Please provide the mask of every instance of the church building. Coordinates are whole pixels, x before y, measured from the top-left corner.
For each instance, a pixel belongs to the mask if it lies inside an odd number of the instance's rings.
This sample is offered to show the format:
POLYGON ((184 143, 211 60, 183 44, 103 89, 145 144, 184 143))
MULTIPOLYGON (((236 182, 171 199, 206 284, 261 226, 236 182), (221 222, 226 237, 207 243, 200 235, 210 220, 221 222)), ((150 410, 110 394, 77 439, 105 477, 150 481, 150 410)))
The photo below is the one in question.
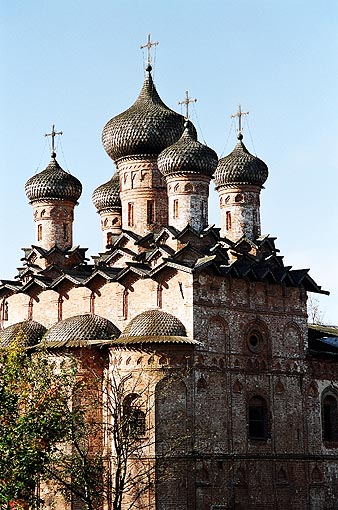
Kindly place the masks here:
MULTIPOLYGON (((0 280, 1 324, 0 339, 5 346, 22 330, 28 346, 43 343, 52 350, 72 349, 99 352, 108 374, 117 369, 150 390, 146 393, 131 388, 130 401, 139 397, 144 412, 139 414, 140 439, 150 428, 152 438, 146 448, 154 479, 132 508, 152 510, 293 509, 337 509, 338 472, 338 329, 308 325, 307 293, 326 293, 310 276, 308 270, 285 266, 274 237, 261 234, 260 194, 268 178, 268 165, 247 150, 240 123, 243 112, 238 111, 239 127, 236 144, 230 154, 220 159, 212 149, 200 142, 187 112, 190 99, 186 98, 187 113, 184 117, 167 107, 155 88, 149 55, 143 86, 134 104, 107 122, 102 131, 102 146, 115 165, 111 179, 94 190, 92 199, 99 216, 103 242, 102 252, 89 259, 73 238, 74 211, 83 189, 79 179, 60 168, 54 145, 56 133, 53 125, 51 159, 46 168, 28 179, 24 188, 33 213, 35 233, 30 247, 23 249, 22 266, 13 280, 0 280), (209 185, 213 182, 218 193, 221 227, 208 224, 209 185), (166 386, 169 373, 177 376, 166 386)), ((111 457, 111 470, 114 475, 114 449, 110 436, 105 434, 102 447, 111 457)), ((83 508, 75 501, 58 503, 57 509, 77 510, 83 508)), ((112 510, 110 497, 103 502, 103 509, 112 510)), ((127 495, 122 508, 129 509, 130 499, 127 495)))

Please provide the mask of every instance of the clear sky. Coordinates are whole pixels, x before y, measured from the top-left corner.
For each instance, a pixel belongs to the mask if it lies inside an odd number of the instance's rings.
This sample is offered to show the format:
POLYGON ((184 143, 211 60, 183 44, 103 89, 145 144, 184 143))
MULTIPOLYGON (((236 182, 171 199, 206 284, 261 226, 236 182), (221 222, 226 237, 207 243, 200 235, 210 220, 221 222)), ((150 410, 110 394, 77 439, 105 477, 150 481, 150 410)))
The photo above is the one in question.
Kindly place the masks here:
MULTIPOLYGON (((236 132, 230 117, 239 102, 250 115, 244 125, 244 141, 251 152, 255 153, 268 164, 270 175, 261 196, 262 232, 278 237, 277 244, 287 264, 297 268, 311 268, 310 275, 324 288, 331 291, 331 296, 320 298, 325 322, 338 324, 338 68, 338 0, 124 0, 57 0, 0 0, 1 17, 0 144, 1 192, 1 247, 0 254, 1 278, 13 279, 20 264, 21 249, 36 242, 32 210, 24 193, 24 185, 27 179, 48 165, 49 149, 44 135, 53 123, 64 132, 58 152, 59 164, 81 180, 84 190, 75 214, 74 243, 88 248, 88 256, 103 250, 99 219, 91 202, 92 191, 111 177, 115 167, 101 146, 101 131, 107 120, 132 105, 139 92, 143 81, 144 54, 140 49, 150 31, 154 40, 159 41, 155 54, 154 77, 158 92, 166 104, 177 111, 187 88, 198 101, 191 109, 192 119, 199 131, 199 139, 215 149, 220 157, 231 151, 236 142, 236 132)), ((211 192, 209 223, 220 224, 217 195, 211 192)))

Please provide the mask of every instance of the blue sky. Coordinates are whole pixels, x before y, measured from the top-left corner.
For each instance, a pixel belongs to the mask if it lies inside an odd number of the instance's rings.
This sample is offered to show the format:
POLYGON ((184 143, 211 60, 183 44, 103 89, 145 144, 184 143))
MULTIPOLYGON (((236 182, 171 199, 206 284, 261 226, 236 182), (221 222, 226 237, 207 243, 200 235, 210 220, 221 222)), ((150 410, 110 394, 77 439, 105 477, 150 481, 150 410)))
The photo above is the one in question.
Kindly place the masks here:
MULTIPOLYGON (((338 100, 338 2, 334 0, 189 0, 99 0, 95 2, 84 0, 29 0, 0 0, 1 67, 0 96, 1 240, 0 261, 2 278, 13 278, 20 263, 21 249, 35 242, 32 211, 24 193, 24 184, 29 177, 48 166, 49 152, 44 136, 53 122, 64 134, 58 152, 59 163, 82 181, 84 191, 75 213, 74 242, 88 248, 88 255, 95 255, 102 247, 99 218, 91 202, 91 194, 96 187, 109 179, 115 168, 101 146, 101 131, 108 119, 132 105, 143 83, 144 56, 139 46, 146 42, 148 31, 159 43, 155 52, 154 79, 159 93, 166 104, 177 111, 187 88, 198 101, 191 109, 192 119, 199 131, 199 136, 221 156, 231 151, 236 141, 236 133, 230 117, 240 101, 245 111, 249 110, 248 123, 244 123, 244 140, 248 148, 268 164, 270 174, 261 198, 262 232, 278 237, 277 244, 287 264, 299 268, 311 268, 310 275, 324 288, 331 291, 331 296, 320 299, 325 322, 338 324, 338 100)), ((211 223, 220 224, 217 196, 212 192, 209 217, 211 223)))

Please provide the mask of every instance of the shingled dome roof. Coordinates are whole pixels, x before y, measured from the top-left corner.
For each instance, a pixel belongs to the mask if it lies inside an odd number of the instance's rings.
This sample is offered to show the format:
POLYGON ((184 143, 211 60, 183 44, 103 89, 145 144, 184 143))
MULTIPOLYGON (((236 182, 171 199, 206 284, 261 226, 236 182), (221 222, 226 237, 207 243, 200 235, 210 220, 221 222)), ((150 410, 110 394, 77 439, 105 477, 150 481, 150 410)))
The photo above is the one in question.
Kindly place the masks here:
POLYGON ((184 132, 178 141, 160 153, 158 160, 158 166, 161 173, 165 176, 176 174, 200 174, 212 176, 218 162, 218 158, 216 152, 207 146, 197 141, 197 137, 195 132, 190 125, 186 123, 184 132))
POLYGON ((44 338, 44 343, 58 345, 58 344, 79 345, 94 340, 109 340, 120 335, 120 331, 112 322, 105 318, 92 314, 86 314, 71 317, 57 323, 49 329, 44 338))
POLYGON ((127 344, 164 343, 174 343, 197 344, 200 343, 187 337, 185 328, 181 321, 172 315, 161 310, 148 310, 138 315, 132 319, 118 339, 114 341, 114 344, 124 345, 127 344))
POLYGON ((31 320, 27 320, 12 325, 6 328, 0 332, 0 342, 1 346, 5 347, 9 346, 12 341, 16 340, 24 344, 24 346, 32 346, 38 344, 47 330, 43 325, 35 321, 31 320))
POLYGON ((268 176, 268 168, 266 164, 257 157, 250 154, 242 141, 243 136, 240 132, 238 136, 238 141, 233 151, 228 155, 220 160, 215 171, 214 178, 216 189, 222 185, 233 184, 249 184, 261 186, 264 184, 268 176))
POLYGON ((44 199, 67 200, 76 203, 82 192, 82 186, 80 181, 69 173, 63 170, 57 162, 55 153, 52 153, 51 161, 49 163, 46 169, 30 178, 25 185, 25 191, 28 198, 31 202, 44 199))
POLYGON ((106 209, 112 208, 121 207, 120 193, 120 189, 119 176, 116 172, 111 179, 107 182, 101 185, 95 189, 92 195, 92 201, 94 205, 99 212, 106 209))
POLYGON ((171 145, 179 139, 184 129, 184 117, 167 107, 160 98, 157 92, 150 72, 151 68, 150 65, 147 69, 145 80, 139 96, 133 105, 127 110, 108 121, 103 130, 102 135, 102 141, 104 148, 110 157, 115 161, 122 157, 140 155, 148 155, 156 156, 167 147, 171 145))

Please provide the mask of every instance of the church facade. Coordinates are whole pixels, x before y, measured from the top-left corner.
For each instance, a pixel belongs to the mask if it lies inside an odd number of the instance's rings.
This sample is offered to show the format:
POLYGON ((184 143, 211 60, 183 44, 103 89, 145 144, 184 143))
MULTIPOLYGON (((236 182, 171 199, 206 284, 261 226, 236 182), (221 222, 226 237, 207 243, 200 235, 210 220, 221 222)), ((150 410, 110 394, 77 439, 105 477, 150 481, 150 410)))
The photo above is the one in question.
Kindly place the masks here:
MULTIPOLYGON (((148 63, 144 84, 135 104, 106 123, 102 136, 103 147, 117 168, 111 179, 94 190, 93 202, 100 216, 104 250, 89 262, 85 249, 73 244, 74 209, 83 189, 80 181, 59 166, 54 149, 54 127, 51 160, 46 169, 30 178, 24 187, 34 215, 35 243, 24 251, 23 264, 16 279, 0 281, 2 343, 6 345, 22 329, 30 346, 42 341, 51 348, 95 349, 102 341, 107 348, 102 351, 108 372, 116 369, 152 387, 147 397, 141 396, 145 419, 153 440, 147 444, 147 458, 153 467, 153 481, 135 504, 135 508, 164 510, 277 509, 337 509, 338 469, 338 385, 336 329, 309 328, 307 317, 307 292, 325 293, 306 271, 285 266, 274 237, 260 234, 260 192, 269 174, 266 164, 247 150, 240 129, 234 150, 220 161, 214 151, 198 141, 192 122, 168 108, 157 93, 148 63), (208 225, 208 194, 212 178, 219 196, 221 228, 208 225), (165 388, 167 373, 180 374, 169 387, 165 388), (164 458, 166 467, 160 476, 156 463, 164 458)), ((102 447, 111 455, 113 473, 115 451, 108 435, 102 447)), ((77 502, 59 504, 61 508, 80 508, 77 502)), ((108 497, 103 507, 112 508, 108 497)), ((128 509, 129 495, 124 503, 128 509)))

